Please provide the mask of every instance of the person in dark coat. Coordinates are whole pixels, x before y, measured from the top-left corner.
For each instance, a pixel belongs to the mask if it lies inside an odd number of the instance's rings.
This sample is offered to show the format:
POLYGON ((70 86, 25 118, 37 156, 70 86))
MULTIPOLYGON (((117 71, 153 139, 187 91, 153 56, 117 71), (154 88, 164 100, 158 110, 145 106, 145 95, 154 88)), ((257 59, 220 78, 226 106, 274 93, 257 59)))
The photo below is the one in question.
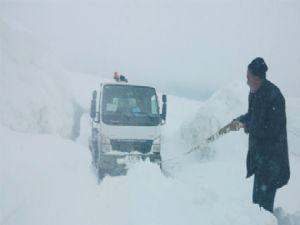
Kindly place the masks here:
POLYGON ((247 157, 247 178, 254 175, 253 199, 253 203, 257 204, 267 210, 273 213, 274 202, 276 190, 287 184, 290 177, 290 173, 288 153, 285 104, 285 100, 279 88, 265 78, 268 68, 265 62, 262 58, 256 58, 248 65, 247 78, 247 83, 250 88, 248 110, 249 111, 245 114, 232 121, 233 127, 235 123, 243 123, 245 132, 249 134, 249 145, 247 157))

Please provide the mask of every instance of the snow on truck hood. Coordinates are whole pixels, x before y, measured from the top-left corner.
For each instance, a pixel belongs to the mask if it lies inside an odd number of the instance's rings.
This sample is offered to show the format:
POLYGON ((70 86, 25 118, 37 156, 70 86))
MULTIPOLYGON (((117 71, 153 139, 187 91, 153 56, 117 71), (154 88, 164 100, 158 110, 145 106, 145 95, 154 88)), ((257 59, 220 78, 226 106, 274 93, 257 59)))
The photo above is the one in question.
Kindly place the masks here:
POLYGON ((154 140, 152 139, 158 138, 160 134, 159 129, 160 131, 160 126, 112 126, 104 125, 105 124, 101 125, 101 131, 110 139, 132 139, 133 136, 135 139, 154 140))

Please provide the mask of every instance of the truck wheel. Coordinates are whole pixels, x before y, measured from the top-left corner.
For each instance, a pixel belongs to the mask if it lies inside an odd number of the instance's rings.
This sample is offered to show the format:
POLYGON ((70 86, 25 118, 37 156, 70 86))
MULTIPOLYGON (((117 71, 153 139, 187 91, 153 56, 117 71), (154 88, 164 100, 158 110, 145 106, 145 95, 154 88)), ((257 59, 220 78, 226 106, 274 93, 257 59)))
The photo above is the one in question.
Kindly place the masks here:
POLYGON ((96 169, 98 165, 97 166, 99 154, 98 151, 98 149, 96 148, 95 147, 92 155, 92 163, 95 167, 96 169))
POLYGON ((104 169, 100 167, 98 169, 98 181, 101 182, 106 175, 106 173, 104 169))

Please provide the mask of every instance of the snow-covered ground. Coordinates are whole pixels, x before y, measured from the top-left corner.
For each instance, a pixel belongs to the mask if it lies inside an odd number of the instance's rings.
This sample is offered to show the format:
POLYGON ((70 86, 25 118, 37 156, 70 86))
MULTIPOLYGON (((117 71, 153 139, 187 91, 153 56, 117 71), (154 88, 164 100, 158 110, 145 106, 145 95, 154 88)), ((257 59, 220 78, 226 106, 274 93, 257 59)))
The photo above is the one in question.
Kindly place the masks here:
MULTIPOLYGON (((1 46, 0 101, 0 225, 64 224, 81 225, 95 224, 116 225, 180 225, 184 224, 231 225, 247 225, 276 224, 276 218, 266 211, 251 203, 252 179, 245 179, 245 162, 247 147, 247 137, 242 131, 230 133, 198 151, 185 155, 185 152, 237 116, 246 111, 248 86, 242 81, 235 81, 218 91, 208 100, 203 102, 172 96, 168 96, 168 114, 167 123, 163 128, 163 139, 162 154, 164 166, 167 176, 163 175, 158 166, 146 161, 138 163, 123 177, 106 177, 99 186, 90 164, 90 154, 87 144, 88 135, 90 131, 88 113, 91 93, 103 79, 88 74, 72 73, 61 67, 47 46, 32 37, 29 32, 0 20, 0 42, 1 46)), ((300 143, 300 116, 299 99, 286 96, 287 104, 289 144, 291 169, 291 179, 288 185, 278 191, 275 206, 283 209, 280 224, 300 224, 300 201, 297 194, 300 189, 300 151, 298 147, 300 143)))

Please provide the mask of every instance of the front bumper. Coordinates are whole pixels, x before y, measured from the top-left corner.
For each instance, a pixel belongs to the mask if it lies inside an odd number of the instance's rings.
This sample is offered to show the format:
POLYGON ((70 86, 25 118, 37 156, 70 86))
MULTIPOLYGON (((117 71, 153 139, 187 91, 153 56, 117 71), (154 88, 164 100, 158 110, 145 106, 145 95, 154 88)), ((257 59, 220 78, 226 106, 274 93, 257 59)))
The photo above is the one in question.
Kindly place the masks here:
POLYGON ((125 175, 127 172, 128 168, 133 164, 139 161, 144 161, 147 159, 156 164, 161 165, 161 156, 159 152, 158 153, 146 154, 100 154, 98 168, 103 173, 107 175, 114 176, 125 175))

